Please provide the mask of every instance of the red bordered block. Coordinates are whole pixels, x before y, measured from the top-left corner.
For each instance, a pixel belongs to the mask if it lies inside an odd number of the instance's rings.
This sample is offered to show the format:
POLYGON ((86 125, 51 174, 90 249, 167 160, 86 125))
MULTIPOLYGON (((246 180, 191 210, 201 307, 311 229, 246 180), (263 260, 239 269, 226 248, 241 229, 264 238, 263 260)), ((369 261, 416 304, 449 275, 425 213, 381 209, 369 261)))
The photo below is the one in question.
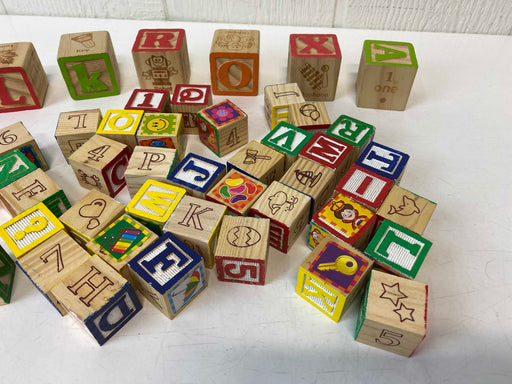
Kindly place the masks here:
POLYGON ((172 112, 182 114, 184 129, 183 133, 188 134, 199 134, 197 119, 197 114, 200 110, 212 105, 212 98, 211 87, 208 85, 177 84, 172 96, 171 105, 172 112))
POLYGON ((127 110, 142 110, 146 112, 166 113, 170 112, 169 95, 169 90, 145 89, 134 89, 124 109, 127 110))

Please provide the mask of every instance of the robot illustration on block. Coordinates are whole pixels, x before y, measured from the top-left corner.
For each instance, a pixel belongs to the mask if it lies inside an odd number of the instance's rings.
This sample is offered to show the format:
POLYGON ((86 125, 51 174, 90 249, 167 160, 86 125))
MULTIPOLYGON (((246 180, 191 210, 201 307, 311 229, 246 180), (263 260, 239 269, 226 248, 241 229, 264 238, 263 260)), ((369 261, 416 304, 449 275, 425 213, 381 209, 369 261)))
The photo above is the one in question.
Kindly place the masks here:
POLYGON ((152 80, 155 89, 168 89, 172 90, 171 76, 178 74, 178 72, 175 68, 171 66, 171 62, 164 56, 158 56, 153 55, 144 62, 151 68, 149 70, 142 73, 143 77, 148 80, 152 80))

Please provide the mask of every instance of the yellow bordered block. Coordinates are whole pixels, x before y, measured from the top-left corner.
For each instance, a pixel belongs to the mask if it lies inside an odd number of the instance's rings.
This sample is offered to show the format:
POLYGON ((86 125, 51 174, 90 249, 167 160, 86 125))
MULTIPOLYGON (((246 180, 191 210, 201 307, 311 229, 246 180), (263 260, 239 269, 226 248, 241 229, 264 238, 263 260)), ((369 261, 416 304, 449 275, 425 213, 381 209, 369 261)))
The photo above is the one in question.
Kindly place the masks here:
POLYGON ((96 132, 98 134, 128 145, 132 151, 137 144, 136 133, 145 112, 141 110, 107 110, 96 132))
POLYGON ((6 244, 13 253, 15 257, 19 258, 29 251, 55 234, 59 231, 64 229, 63 225, 42 202, 35 205, 21 214, 8 221, 0 226, 0 237, 4 240, 6 244))
POLYGON ((145 113, 144 117, 137 131, 136 136, 137 142, 139 146, 175 149, 180 160, 183 158, 185 147, 184 135, 183 134, 184 124, 182 114, 178 113, 145 113))

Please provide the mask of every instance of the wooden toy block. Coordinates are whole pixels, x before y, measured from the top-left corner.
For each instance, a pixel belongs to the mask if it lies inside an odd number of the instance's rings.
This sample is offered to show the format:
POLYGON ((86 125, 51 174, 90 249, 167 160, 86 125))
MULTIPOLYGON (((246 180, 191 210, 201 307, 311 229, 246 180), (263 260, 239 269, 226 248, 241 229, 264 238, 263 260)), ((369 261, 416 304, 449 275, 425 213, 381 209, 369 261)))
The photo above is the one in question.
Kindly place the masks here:
POLYGON ((144 111, 140 110, 107 110, 107 111, 96 132, 97 134, 119 142, 125 144, 133 150, 136 145, 138 145, 136 135, 144 114, 144 111))
POLYGON ((137 139, 138 145, 152 147, 176 149, 176 152, 179 159, 182 159, 185 151, 185 145, 183 133, 183 120, 181 114, 171 113, 166 113, 152 114, 146 113, 137 131, 136 137, 137 139))
POLYGON ((120 93, 120 78, 118 65, 109 32, 107 31, 93 31, 91 32, 81 32, 61 35, 57 57, 57 61, 61 72, 71 97, 76 100, 82 100, 117 95, 120 93))
POLYGON ((165 183, 169 183, 167 177, 171 171, 175 168, 178 161, 175 149, 140 146, 136 146, 129 161, 125 174, 125 178, 131 198, 135 195, 142 186, 146 180, 151 179, 165 183))
POLYGON ((68 233, 79 243, 84 246, 114 221, 124 214, 124 205, 111 198, 107 195, 96 190, 91 190, 86 195, 67 210, 59 219, 64 225, 68 233))
POLYGON ((274 180, 278 180, 284 175, 285 156, 280 152, 269 147, 255 140, 253 140, 234 155, 227 161, 227 166, 228 170, 235 169, 252 177, 268 185, 274 180))
POLYGON ((410 93, 418 67, 417 59, 412 43, 370 40, 365 40, 363 47, 356 84, 356 103, 358 107, 401 111, 405 110, 410 93))
POLYGON ((0 236, 4 241, 16 258, 19 258, 29 251, 49 238, 64 228, 62 224, 43 203, 38 203, 14 218, 0 225, 0 236))
POLYGON ((180 113, 182 116, 184 125, 183 130, 183 134, 199 134, 197 119, 197 112, 213 104, 210 85, 196 85, 178 84, 175 88, 171 102, 171 108, 174 113, 180 113))
POLYGON ((92 109, 90 110, 85 110, 66 112, 62 112, 59 117, 55 133, 55 137, 60 148, 67 161, 69 156, 94 135, 102 119, 102 115, 100 109, 92 109))
POLYGON ((141 310, 142 306, 130 283, 99 257, 95 255, 83 263, 76 269, 62 280, 51 292, 79 325, 84 328, 101 346, 107 341, 141 310))
POLYGON ((297 160, 299 152, 313 136, 313 133, 303 130, 285 122, 279 122, 276 127, 267 134, 261 141, 261 143, 284 154, 285 156, 285 170, 288 170, 293 163, 297 160))
POLYGON ((287 253, 308 222, 310 213, 311 199, 310 197, 277 181, 273 181, 268 187, 261 196, 250 209, 250 216, 258 218, 267 218, 270 220, 269 236, 269 245, 281 252, 287 253))
POLYGON ((25 127, 21 121, 0 129, 0 157, 16 149, 18 149, 35 165, 45 171, 49 169, 49 167, 36 142, 32 136, 25 127))
POLYGON ((146 112, 161 113, 167 113, 171 111, 170 104, 170 95, 168 90, 148 89, 134 89, 124 109, 127 110, 142 110, 146 112))
POLYGON ((353 163, 370 142, 373 140, 375 133, 375 127, 369 124, 345 115, 340 115, 326 131, 326 134, 336 138, 353 146, 352 156, 349 158, 349 162, 353 163))
POLYGON ((299 152, 299 156, 309 159, 323 165, 332 170, 335 174, 336 183, 338 183, 351 165, 350 159, 353 157, 351 154, 353 150, 352 146, 326 134, 318 131, 313 137, 299 152))
POLYGON ((223 164, 215 161, 189 152, 182 161, 172 170, 168 176, 168 182, 172 184, 185 189, 190 194, 195 197, 205 199, 207 192, 225 176, 227 167, 223 164))
POLYGON ((413 279, 415 278, 422 264, 432 245, 430 241, 415 233, 399 225, 388 220, 384 220, 366 248, 364 252, 375 260, 376 265, 389 272, 406 278, 413 279))
POLYGON ((2 188, 22 177, 37 169, 37 168, 33 163, 29 161, 25 155, 19 150, 14 150, 4 155, 0 156, 0 188, 2 188))
POLYGON ((199 132, 200 140, 211 150, 218 156, 221 157, 230 152, 248 143, 248 118, 245 113, 229 100, 224 101, 200 110, 197 114, 197 122, 199 126, 199 132))
POLYGON ((71 207, 68 199, 63 191, 45 172, 38 168, 35 170, 11 183, 0 190, 0 199, 11 214, 15 216, 19 214, 38 203, 43 202, 56 217, 60 217, 65 211, 71 207))
POLYGON ((0 245, 0 306, 10 303, 16 267, 14 262, 4 249, 0 245))
POLYGON ((207 268, 213 268, 215 262, 214 257, 214 250, 217 240, 221 222, 227 210, 226 206, 194 197, 188 196, 184 196, 179 203, 164 226, 163 232, 170 232, 202 257, 207 268))
POLYGON ((91 252, 99 256, 111 266, 127 280, 133 282, 134 280, 129 271, 128 262, 131 260, 152 244, 158 237, 157 235, 137 221, 125 214, 121 216, 102 231, 86 244, 86 248, 91 252))
POLYGON ((303 262, 299 268, 296 291, 300 296, 337 323, 364 287, 373 265, 373 261, 351 245, 331 235, 327 235, 303 262))
POLYGON ((300 157, 292 165, 281 179, 280 182, 311 197, 311 208, 310 217, 322 207, 329 199, 336 184, 335 179, 335 174, 328 168, 320 164, 304 158, 300 157))
POLYGON ((302 102, 304 103, 290 104, 289 107, 289 115, 288 122, 293 125, 304 130, 325 130, 330 127, 331 121, 328 115, 324 102, 302 102))
POLYGON ((62 315, 66 315, 67 312, 53 295, 51 289, 61 282, 65 277, 89 258, 91 257, 82 247, 63 231, 59 232, 30 251, 18 260, 18 265, 37 288, 45 297, 62 315))
POLYGON ((392 180, 383 177, 362 167, 353 164, 336 187, 335 191, 353 199, 375 213, 381 205, 394 184, 392 180))
POLYGON ((264 285, 265 281, 268 251, 270 220, 262 218, 225 216, 223 220, 221 227, 217 244, 215 251, 215 257, 218 281, 235 282, 256 285, 264 285))
POLYGON ((352 245, 357 249, 364 250, 368 243, 374 227, 376 223, 377 216, 372 212, 363 206, 351 199, 337 192, 313 217, 310 224, 310 232, 308 238, 308 246, 315 248, 323 237, 328 233, 352 245))
POLYGON ((167 232, 137 257, 130 261, 129 266, 132 274, 137 281, 139 291, 158 309, 171 320, 207 286, 203 259, 195 252, 171 233, 167 232))
POLYGON ((291 34, 290 38, 287 73, 287 82, 296 82, 300 88, 306 100, 317 101, 331 101, 335 99, 340 66, 342 57, 336 34, 291 34))
POLYGON ((280 122, 288 122, 289 114, 289 105, 299 103, 306 102, 297 83, 288 83, 286 84, 278 84, 265 86, 264 91, 264 101, 265 115, 271 129, 275 128, 280 122))
POLYGON ((128 204, 125 209, 126 213, 138 220, 159 235, 162 234, 163 227, 180 201, 186 193, 185 189, 172 185, 149 179, 144 182, 140 189, 128 204))
POLYGON ((265 189, 266 185, 253 178, 235 170, 232 170, 227 173, 225 177, 210 190, 206 195, 206 199, 222 204, 226 205, 230 213, 235 215, 244 216, 248 213, 250 208, 261 195, 265 189))
POLYGON ((373 270, 361 304, 356 327, 355 340, 391 352, 410 357, 426 335, 427 321, 428 285, 394 276, 379 271, 373 270))
POLYGON ((112 197, 118 194, 126 184, 124 176, 124 172, 128 164, 131 152, 129 147, 126 145, 99 135, 95 135, 85 143, 69 157, 69 162, 73 169, 81 186, 87 189, 96 189, 112 197))
POLYGON ((398 186, 394 185, 388 194, 377 212, 380 217, 390 220, 420 235, 422 235, 435 209, 437 204, 405 189, 398 186))
POLYGON ((164 89, 173 92, 175 85, 188 83, 190 78, 190 69, 187 43, 185 29, 141 29, 138 33, 132 49, 132 54, 139 82, 140 88, 157 89, 164 89))
POLYGON ((214 32, 209 58, 212 89, 213 94, 220 95, 253 96, 258 95, 259 63, 260 39, 260 32, 255 30, 219 29, 214 32))
POLYGON ((375 142, 370 142, 361 154, 356 161, 355 164, 367 169, 384 177, 392 180, 396 183, 399 183, 409 159, 409 155, 399 151, 375 142))
POLYGON ((47 90, 48 86, 48 79, 35 49, 31 42, 17 42, 15 43, 0 44, 0 113, 36 109, 42 108, 47 90))

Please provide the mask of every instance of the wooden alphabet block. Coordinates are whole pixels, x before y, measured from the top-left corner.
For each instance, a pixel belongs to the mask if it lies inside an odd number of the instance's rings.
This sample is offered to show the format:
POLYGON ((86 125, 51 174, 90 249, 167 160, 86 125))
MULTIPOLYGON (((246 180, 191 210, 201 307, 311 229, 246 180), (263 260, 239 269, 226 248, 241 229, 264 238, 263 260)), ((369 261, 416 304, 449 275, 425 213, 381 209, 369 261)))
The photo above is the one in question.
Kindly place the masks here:
POLYGON ((181 114, 171 113, 162 113, 156 114, 150 113, 146 113, 137 131, 136 136, 138 145, 143 146, 175 149, 177 154, 178 159, 182 159, 185 151, 185 145, 183 133, 183 120, 181 114))
POLYGON ((38 168, 32 172, 18 179, 0 190, 0 199, 11 214, 15 216, 19 214, 38 203, 43 202, 56 217, 60 217, 65 211, 71 207, 68 199, 63 191, 45 172, 38 168))
POLYGON ((352 158, 351 156, 348 162, 353 163, 370 142, 372 141, 375 133, 375 127, 369 124, 345 115, 340 115, 326 131, 326 134, 336 138, 353 146, 352 158))
POLYGON ((184 188, 187 192, 193 196, 204 199, 206 198, 206 193, 224 177, 226 173, 226 165, 215 161, 189 152, 182 161, 172 170, 168 176, 168 182, 179 187, 184 188))
POLYGON ((14 262, 4 249, 0 245, 0 306, 10 303, 16 267, 14 262))
POLYGON ((220 95, 253 96, 258 95, 259 63, 260 39, 260 34, 258 30, 219 29, 214 32, 209 58, 212 89, 213 94, 220 95))
POLYGON ((92 190, 67 210, 59 219, 64 225, 69 234, 79 243, 83 245, 90 241, 103 230, 118 218, 124 214, 124 205, 111 198, 107 195, 96 190, 92 190))
POLYGON ((285 122, 279 122, 277 126, 266 135, 261 141, 261 143, 282 153, 285 155, 285 170, 288 170, 293 163, 297 160, 300 151, 313 136, 313 133, 303 130, 285 122))
POLYGON ((428 286, 421 283, 390 275, 377 270, 373 270, 361 304, 356 327, 355 340, 397 354, 410 357, 424 338, 426 334, 427 322, 428 292, 428 286))
POLYGON ((264 99, 265 115, 271 129, 273 129, 281 122, 288 122, 289 116, 289 105, 299 103, 306 102, 297 83, 288 83, 286 84, 281 84, 269 85, 264 88, 264 99))
POLYGON ((227 166, 228 170, 235 169, 252 177, 268 185, 274 180, 278 180, 284 175, 285 156, 281 153, 255 140, 253 140, 234 155, 227 161, 227 166))
POLYGON ((37 167, 31 162, 26 157, 21 151, 16 149, 4 155, 0 156, 0 188, 2 188, 22 177, 37 169, 37 167))
POLYGON ((134 89, 124 109, 127 110, 142 110, 146 112, 163 113, 167 113, 171 111, 170 104, 170 96, 168 90, 146 89, 134 89))
POLYGON ((171 91, 172 93, 176 84, 185 84, 189 82, 190 76, 190 69, 187 43, 185 29, 141 29, 138 33, 132 49, 132 54, 139 82, 140 88, 157 89, 162 89, 171 91))
POLYGON ((250 216, 258 218, 267 218, 270 220, 269 236, 269 245, 281 252, 287 253, 308 222, 310 213, 311 199, 310 197, 277 181, 273 181, 268 187, 261 196, 250 209, 250 216))
POLYGON ((363 47, 356 84, 356 103, 358 107, 391 110, 405 110, 410 93, 418 67, 417 59, 412 43, 370 40, 366 40, 363 47))
POLYGON ((218 156, 221 157, 230 152, 248 143, 248 117, 244 112, 229 100, 225 100, 221 102, 201 110, 197 114, 197 120, 199 127, 199 134, 201 142, 204 144, 218 156))
POLYGON ((142 306, 130 283, 99 257, 95 255, 83 263, 76 269, 62 280, 51 292, 79 325, 84 329, 101 345, 107 341, 141 310, 142 306))
POLYGON ((124 172, 128 164, 131 152, 129 147, 124 144, 118 142, 99 135, 95 135, 85 143, 69 157, 69 162, 73 169, 81 186, 87 189, 96 189, 112 197, 116 196, 124 187, 126 183, 124 176, 124 172))
POLYGON ((116 58, 109 32, 107 31, 94 31, 92 32, 85 32, 66 34, 61 35, 57 59, 58 64, 71 97, 76 100, 82 100, 116 95, 120 93, 120 77, 116 58))
POLYGON ((67 161, 69 156, 94 135, 102 119, 102 115, 100 109, 93 109, 91 110, 85 110, 66 112, 62 112, 59 117, 55 133, 55 137, 60 148, 67 161))
POLYGON ((375 142, 370 142, 358 158, 355 163, 357 165, 367 169, 379 175, 392 180, 396 183, 399 183, 409 159, 409 155, 394 149, 375 142))
POLYGON ((182 116, 184 125, 183 130, 183 134, 199 134, 197 119, 197 112, 211 105, 212 105, 211 87, 208 85, 177 84, 175 88, 171 102, 171 108, 174 113, 180 113, 182 116))
POLYGON ((97 134, 119 142, 125 144, 133 150, 136 145, 138 145, 136 135, 144 114, 144 111, 140 110, 107 110, 107 111, 96 132, 97 134))
POLYGON ((340 66, 342 57, 336 34, 291 34, 289 48, 287 76, 287 82, 296 82, 299 86, 306 100, 317 101, 331 101, 335 99, 340 66))
POLYGON ((12 252, 16 258, 19 258, 29 251, 49 238, 64 228, 62 224, 43 203, 38 203, 31 208, 25 211, 21 214, 6 222, 0 225, 0 236, 12 252))
POLYGON ((227 210, 226 206, 194 197, 188 196, 184 196, 179 203, 164 226, 163 232, 170 232, 202 257, 207 268, 213 268, 215 262, 214 257, 214 248, 217 240, 221 222, 227 210))
POLYGON ((328 115, 324 102, 302 102, 304 103, 290 104, 289 107, 289 115, 288 122, 293 125, 304 130, 314 131, 325 130, 330 127, 331 121, 328 115))
POLYGON ((49 169, 48 165, 44 157, 35 140, 25 127, 21 121, 0 129, 0 157, 16 149, 18 149, 35 165, 45 171, 49 169))
POLYGON ((168 231, 137 257, 130 261, 129 266, 132 274, 137 281, 138 289, 148 300, 168 318, 172 319, 202 291, 207 286, 203 259, 195 252, 169 232, 168 231))
POLYGON ((48 86, 48 80, 33 44, 29 42, 18 42, 14 43, 0 44, 0 113, 36 109, 42 108, 48 86))
POLYGON ((268 219, 248 217, 240 217, 226 216, 223 220, 215 252, 215 257, 218 281, 235 282, 256 285, 265 285, 265 280, 268 253, 269 233, 270 224, 268 219))
POLYGON ((347 243, 328 234, 303 262, 299 268, 296 291, 300 296, 337 323, 364 287, 374 262, 358 250, 347 243))
POLYGON ((222 204, 227 206, 231 214, 242 216, 246 215, 254 202, 259 198, 266 187, 266 185, 253 178, 235 170, 232 170, 227 173, 225 177, 210 190, 206 195, 206 199, 222 204))
POLYGON ((175 168, 178 161, 176 149, 141 146, 136 146, 129 161, 125 174, 125 178, 131 198, 135 195, 142 186, 146 180, 150 179, 165 183, 169 183, 167 177, 171 171, 175 168))

